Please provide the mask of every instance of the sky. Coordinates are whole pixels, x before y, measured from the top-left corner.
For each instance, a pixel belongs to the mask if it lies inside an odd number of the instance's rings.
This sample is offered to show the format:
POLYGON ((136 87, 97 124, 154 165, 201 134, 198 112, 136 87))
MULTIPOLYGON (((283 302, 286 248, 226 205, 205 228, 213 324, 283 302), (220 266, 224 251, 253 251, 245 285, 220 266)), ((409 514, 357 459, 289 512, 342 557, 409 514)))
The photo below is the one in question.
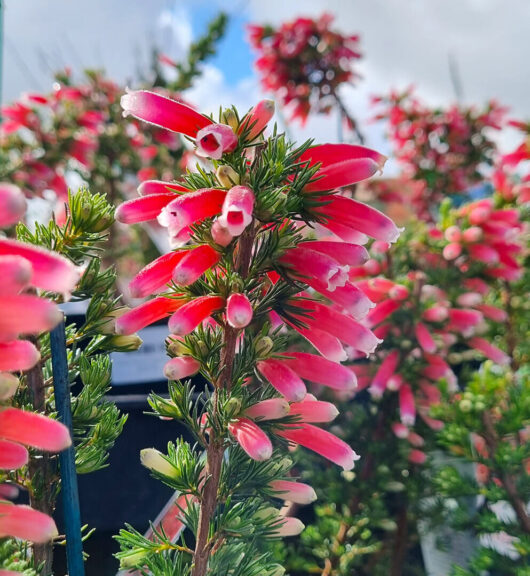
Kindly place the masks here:
MULTIPOLYGON (((192 40, 205 31, 208 22, 222 8, 230 15, 229 27, 216 55, 205 64, 203 74, 184 97, 205 112, 217 111, 220 105, 234 104, 245 111, 264 95, 252 67, 253 55, 245 38, 245 25, 250 22, 275 24, 300 15, 316 16, 327 10, 336 16, 336 27, 343 32, 360 35, 363 58, 358 68, 363 77, 356 87, 344 89, 343 96, 354 117, 369 118, 369 96, 414 84, 419 95, 432 104, 445 105, 453 101, 455 96, 449 73, 449 56, 456 61, 463 88, 463 103, 481 104, 494 97, 510 108, 513 117, 530 119, 530 34, 530 2, 526 0, 293 0, 94 0, 87 2, 76 0, 4 0, 4 51, 3 102, 11 101, 24 91, 47 91, 52 87, 52 71, 69 65, 75 72, 85 67, 105 68, 113 78, 135 89, 138 69, 146 66, 152 45, 174 58, 181 58, 192 40)), ((292 136, 299 138, 314 137, 319 141, 335 141, 337 137, 337 119, 319 115, 311 119, 305 129, 291 128, 292 136)), ((387 153, 383 126, 365 122, 363 128, 367 136, 367 144, 387 153)), ((516 135, 507 135, 504 145, 509 146, 516 135)))

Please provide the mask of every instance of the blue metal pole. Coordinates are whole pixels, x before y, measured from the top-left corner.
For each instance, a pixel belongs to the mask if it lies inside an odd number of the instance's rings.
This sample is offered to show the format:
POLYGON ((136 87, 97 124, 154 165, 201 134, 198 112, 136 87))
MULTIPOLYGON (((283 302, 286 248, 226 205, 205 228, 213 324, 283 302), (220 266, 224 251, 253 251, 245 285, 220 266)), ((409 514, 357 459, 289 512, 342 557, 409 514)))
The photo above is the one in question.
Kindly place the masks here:
MULTIPOLYGON (((74 447, 72 446, 59 454, 61 482, 61 487, 64 515, 68 572, 69 576, 84 576, 84 570, 79 499, 75 461, 74 447)), ((72 417, 66 346, 65 326, 63 321, 50 332, 53 377, 56 407, 60 421, 66 425, 72 434, 72 417)))

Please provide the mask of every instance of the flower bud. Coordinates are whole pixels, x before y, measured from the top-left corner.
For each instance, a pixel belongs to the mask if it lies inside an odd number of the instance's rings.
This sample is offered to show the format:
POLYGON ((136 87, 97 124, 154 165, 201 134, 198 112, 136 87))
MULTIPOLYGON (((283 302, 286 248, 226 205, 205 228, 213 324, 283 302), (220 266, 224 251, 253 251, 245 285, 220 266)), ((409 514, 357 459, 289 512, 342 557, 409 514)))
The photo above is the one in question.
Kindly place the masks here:
POLYGON ((239 184, 240 180, 238 175, 233 168, 227 165, 222 165, 217 169, 216 174, 217 179, 221 185, 225 188, 231 188, 239 184))
POLYGON ((177 477, 177 472, 174 467, 169 463, 162 453, 153 448, 147 448, 140 451, 140 457, 142 465, 151 470, 169 477, 177 477))
POLYGON ((263 336, 258 339, 255 346, 257 356, 261 358, 266 357, 272 349, 274 344, 271 338, 267 336, 263 336))

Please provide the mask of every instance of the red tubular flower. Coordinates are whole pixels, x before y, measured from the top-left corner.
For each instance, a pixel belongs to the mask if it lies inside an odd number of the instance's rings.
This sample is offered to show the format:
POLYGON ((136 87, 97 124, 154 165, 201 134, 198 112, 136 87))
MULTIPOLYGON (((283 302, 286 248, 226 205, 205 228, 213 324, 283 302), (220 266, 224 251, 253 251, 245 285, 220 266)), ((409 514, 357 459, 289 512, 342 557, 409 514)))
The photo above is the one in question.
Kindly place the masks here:
POLYGON ((415 334, 419 344, 424 351, 429 353, 433 353, 436 351, 437 347, 435 342, 426 326, 422 323, 418 322, 415 327, 415 334))
POLYGON ((167 182, 155 180, 148 180, 141 182, 137 189, 140 196, 145 196, 155 194, 167 193, 172 191, 179 192, 187 192, 188 190, 183 186, 176 183, 171 182, 167 182))
POLYGON ((357 244, 334 241, 308 241, 300 244, 300 248, 305 248, 331 256, 342 265, 347 266, 358 266, 363 264, 368 260, 369 256, 366 248, 357 244))
POLYGON ((297 373, 301 378, 341 391, 350 391, 356 389, 356 378, 355 373, 342 365, 317 355, 301 352, 284 352, 285 359, 281 361, 297 373))
POLYGON ((163 209, 175 199, 176 193, 166 192, 164 193, 155 193, 144 196, 123 202, 116 210, 115 216, 117 221, 126 224, 133 224, 153 220, 157 218, 163 209))
POLYGON ((275 359, 268 359, 263 361, 259 361, 256 365, 257 371, 281 394, 289 401, 294 402, 302 400, 305 396, 307 392, 305 384, 297 374, 284 363, 275 359))
POLYGON ((127 312, 116 319, 115 324, 116 333, 122 335, 130 335, 155 322, 169 316, 181 307, 185 305, 187 301, 174 298, 158 297, 142 304, 127 312))
POLYGON ((300 417, 303 422, 308 423, 324 423, 333 421, 338 416, 339 412, 333 403, 309 399, 307 394, 303 401, 297 402, 291 404, 289 414, 291 415, 300 417))
POLYGON ((414 395, 409 384, 403 383, 399 389, 399 403, 401 420, 403 424, 410 427, 414 425, 416 416, 416 412, 414 395))
POLYGON ((39 544, 47 542, 59 535, 55 524, 52 518, 43 513, 23 505, 17 506, 4 502, 0 502, 0 538, 9 537, 13 537, 33 542, 39 544))
POLYGON ((355 461, 360 458, 346 443, 327 431, 310 424, 301 423, 297 423, 293 425, 286 425, 282 430, 276 430, 276 434, 296 444, 298 444, 315 452, 327 459, 340 466, 345 470, 349 470, 353 469, 355 461))
POLYGON ((29 458, 28 451, 20 444, 5 440, 0 440, 0 470, 14 470, 26 465, 29 458))
POLYGON ((200 323, 208 318, 215 312, 223 308, 225 304, 225 300, 218 296, 203 296, 186 303, 175 312, 171 317, 169 321, 169 329, 171 333, 183 336, 194 330, 200 323))
POLYGON ((132 297, 137 298, 142 298, 152 294, 166 286, 171 280, 174 270, 177 265, 186 255, 188 251, 173 251, 159 257, 143 268, 133 279, 129 284, 129 291, 132 297))
POLYGON ((255 198, 253 192, 250 188, 243 186, 235 186, 228 191, 223 203, 221 215, 218 220, 221 226, 225 227, 231 236, 239 236, 252 221, 255 198))
POLYGON ((323 330, 318 329, 313 326, 309 329, 301 328, 294 325, 290 325, 307 340, 327 359, 334 362, 341 362, 347 360, 347 355, 339 339, 335 336, 323 330))
POLYGON ((477 350, 483 354, 488 358, 494 362, 498 364, 508 366, 511 362, 511 358, 504 352, 497 347, 486 340, 482 338, 476 337, 468 339, 467 343, 473 348, 477 350))
POLYGON ((366 317, 369 312, 375 305, 366 295, 363 291, 353 284, 347 282, 343 287, 337 287, 331 292, 322 288, 322 286, 316 282, 306 279, 306 281, 311 287, 343 309, 356 320, 361 320, 366 317))
POLYGON ((21 334, 36 334, 50 330, 54 327, 62 320, 63 316, 61 312, 53 302, 32 295, 22 294, 3 296, 0 300, 0 339, 5 340, 12 340, 16 338, 21 334))
POLYGON ((399 357, 400 355, 399 350, 391 350, 382 362, 378 370, 373 379, 369 390, 372 396, 379 397, 381 396, 387 387, 388 380, 394 375, 399 363, 399 357))
POLYGON ((261 461, 268 460, 272 455, 272 444, 268 436, 251 420, 247 418, 238 418, 238 420, 229 424, 227 428, 237 441, 243 450, 253 459, 257 461, 261 461))
POLYGON ((240 135, 248 129, 247 141, 252 141, 257 138, 266 127, 273 116, 275 111, 275 101, 266 99, 261 101, 255 106, 251 110, 246 116, 244 120, 241 124, 238 130, 238 135, 240 135))
POLYGON ((226 313, 227 321, 231 327, 240 329, 246 327, 251 322, 253 315, 252 305, 245 294, 236 294, 238 293, 230 295, 227 301, 226 313))
POLYGON ((143 90, 129 93, 121 97, 121 105, 124 111, 124 115, 131 115, 139 119, 159 126, 191 137, 195 137, 199 130, 213 124, 212 120, 198 113, 190 107, 184 104, 155 93, 143 90))
POLYGON ((15 341, 0 342, 0 371, 25 371, 30 369, 40 360, 40 353, 33 344, 28 341, 22 340, 13 340, 15 341))
POLYGON ((217 264, 221 257, 220 253, 208 245, 201 245, 185 252, 185 256, 179 261, 174 270, 172 276, 173 281, 178 285, 187 286, 198 280, 202 275, 206 271, 217 264))
POLYGON ((196 155, 203 157, 208 157, 217 160, 221 159, 224 153, 232 152, 236 148, 238 141, 237 137, 230 126, 223 124, 212 124, 198 131, 196 136, 197 142, 196 155))

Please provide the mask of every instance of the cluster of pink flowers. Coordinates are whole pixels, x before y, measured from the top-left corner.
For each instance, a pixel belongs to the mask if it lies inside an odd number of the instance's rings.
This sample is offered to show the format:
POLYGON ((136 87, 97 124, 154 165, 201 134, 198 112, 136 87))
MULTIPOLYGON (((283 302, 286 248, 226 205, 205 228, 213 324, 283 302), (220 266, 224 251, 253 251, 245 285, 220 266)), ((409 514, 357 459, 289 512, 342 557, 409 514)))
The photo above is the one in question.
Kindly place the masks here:
POLYGON ((329 14, 324 14, 317 19, 301 18, 282 24, 277 30, 267 26, 253 25, 249 26, 249 36, 251 44, 258 54, 255 65, 259 73, 262 86, 265 91, 274 93, 282 104, 290 107, 292 119, 298 119, 304 124, 311 112, 328 112, 335 103, 333 97, 334 93, 342 83, 354 81, 358 76, 354 70, 353 63, 361 57, 359 50, 359 37, 344 35, 330 28, 334 18, 329 14))
MULTIPOLYGON (((9 477, 9 472, 27 466, 29 459, 28 447, 42 451, 57 452, 70 446, 71 441, 68 429, 62 424, 43 415, 13 407, 9 403, 17 390, 19 383, 16 373, 30 370, 40 361, 40 352, 33 343, 19 337, 38 334, 51 329, 62 320, 62 314, 54 303, 35 294, 36 289, 64 294, 71 292, 78 280, 78 271, 69 261, 58 255, 36 247, 0 237, 0 270, 2 281, 0 288, 0 477, 9 477)), ((29 540, 38 543, 43 543, 58 535, 54 521, 44 514, 28 506, 12 504, 5 499, 17 495, 18 489, 14 483, 0 484, 0 538, 8 536, 29 540)), ((0 183, 0 227, 12 226, 23 217, 26 207, 24 196, 20 189, 10 184, 0 183)))
POLYGON ((446 109, 429 107, 415 96, 412 88, 401 92, 393 91, 388 97, 374 97, 374 104, 384 107, 374 118, 387 120, 389 125, 389 137, 394 147, 394 153, 403 166, 404 176, 422 182, 425 188, 422 196, 416 198, 416 210, 420 216, 427 216, 430 205, 438 203, 447 195, 464 193, 475 184, 483 181, 482 168, 484 164, 491 164, 496 147, 487 130, 499 130, 503 125, 506 109, 492 100, 483 111, 472 107, 453 105, 446 109))

